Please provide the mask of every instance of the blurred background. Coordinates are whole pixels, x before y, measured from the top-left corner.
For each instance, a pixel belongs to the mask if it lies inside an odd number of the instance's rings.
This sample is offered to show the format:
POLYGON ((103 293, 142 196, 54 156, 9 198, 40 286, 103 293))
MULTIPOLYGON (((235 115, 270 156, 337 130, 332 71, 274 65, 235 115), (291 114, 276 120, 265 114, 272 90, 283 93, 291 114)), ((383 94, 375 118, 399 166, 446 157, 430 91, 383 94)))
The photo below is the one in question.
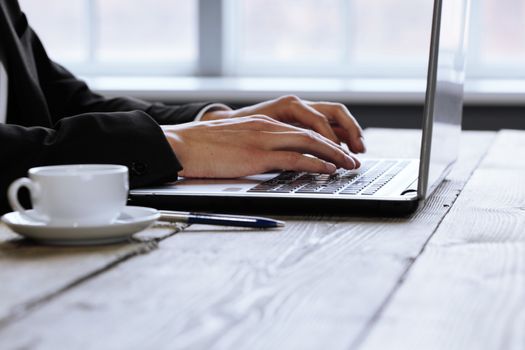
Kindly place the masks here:
MULTIPOLYGON (((168 101, 210 99, 219 99, 242 104, 272 97, 272 93, 294 93, 309 98, 335 98, 354 105, 375 108, 378 112, 392 104, 405 107, 400 113, 408 113, 413 106, 417 112, 421 103, 427 64, 433 0, 102 0, 20 0, 21 6, 52 57, 89 81, 102 92, 135 94, 139 97, 162 99, 168 101)), ((492 107, 499 107, 507 117, 500 117, 501 127, 525 126, 521 107, 525 100, 525 0, 473 0, 467 78, 467 102, 480 117, 478 128, 484 128, 483 117, 492 107)), ((413 123, 407 119, 395 125, 404 126, 413 123)))

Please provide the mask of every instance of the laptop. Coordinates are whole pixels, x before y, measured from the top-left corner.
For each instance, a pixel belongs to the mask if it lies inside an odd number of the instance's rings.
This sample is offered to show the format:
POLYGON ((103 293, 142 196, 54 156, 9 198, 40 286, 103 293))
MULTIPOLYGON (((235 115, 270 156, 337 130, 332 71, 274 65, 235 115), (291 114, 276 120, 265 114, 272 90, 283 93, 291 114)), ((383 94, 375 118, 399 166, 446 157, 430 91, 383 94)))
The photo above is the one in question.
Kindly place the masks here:
POLYGON ((469 0, 435 0, 430 41, 430 52, 422 130, 420 159, 362 159, 362 166, 355 170, 339 170, 333 175, 298 172, 267 173, 236 179, 183 179, 162 186, 135 189, 130 192, 130 204, 177 210, 203 210, 217 212, 237 212, 291 214, 317 213, 344 214, 366 213, 374 215, 405 215, 413 212, 428 199, 450 171, 457 158, 461 128, 464 76, 468 22, 470 5, 469 0))

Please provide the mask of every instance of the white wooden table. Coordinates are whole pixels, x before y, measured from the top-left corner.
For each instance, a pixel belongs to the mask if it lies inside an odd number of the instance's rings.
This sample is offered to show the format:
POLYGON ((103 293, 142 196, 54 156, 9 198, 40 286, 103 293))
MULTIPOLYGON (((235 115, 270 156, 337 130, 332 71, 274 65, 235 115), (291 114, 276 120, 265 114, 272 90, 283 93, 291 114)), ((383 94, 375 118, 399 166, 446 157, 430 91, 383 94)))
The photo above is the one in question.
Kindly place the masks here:
MULTIPOLYGON (((40 246, 22 239, 0 225, 0 349, 324 349, 525 349, 525 131, 464 132, 459 164, 426 206, 409 218, 318 217, 286 218, 287 228, 281 231, 239 230, 201 226, 176 226, 156 227, 137 235, 133 242, 118 245, 70 248, 40 246)), ((418 156, 419 132, 402 130, 387 134, 382 129, 366 131, 371 156, 418 156)))

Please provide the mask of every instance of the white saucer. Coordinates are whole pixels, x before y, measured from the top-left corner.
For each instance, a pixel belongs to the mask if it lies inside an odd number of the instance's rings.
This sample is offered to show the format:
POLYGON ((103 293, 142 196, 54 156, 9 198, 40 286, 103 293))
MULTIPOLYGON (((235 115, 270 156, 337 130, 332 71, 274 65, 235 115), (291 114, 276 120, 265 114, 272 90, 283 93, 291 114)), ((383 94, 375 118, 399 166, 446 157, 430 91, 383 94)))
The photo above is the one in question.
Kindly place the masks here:
POLYGON ((8 213, 2 216, 1 220, 15 232, 34 240, 49 244, 64 245, 103 244, 127 240, 131 235, 147 228, 156 221, 160 217, 160 213, 155 209, 143 207, 131 206, 127 206, 116 220, 112 223, 108 225, 88 226, 54 226, 32 220, 15 212, 8 213))

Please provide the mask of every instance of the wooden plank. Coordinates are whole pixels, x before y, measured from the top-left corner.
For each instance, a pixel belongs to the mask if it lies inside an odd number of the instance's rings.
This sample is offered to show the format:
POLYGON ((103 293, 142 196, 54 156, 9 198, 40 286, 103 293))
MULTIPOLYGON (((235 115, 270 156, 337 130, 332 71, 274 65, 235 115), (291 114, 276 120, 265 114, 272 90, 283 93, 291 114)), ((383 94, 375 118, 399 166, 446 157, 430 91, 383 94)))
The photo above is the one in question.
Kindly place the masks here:
MULTIPOLYGON (((347 218, 289 220, 285 231, 212 230, 202 226, 196 226, 161 242, 156 253, 129 260, 46 303, 23 319, 11 322, 0 329, 0 338, 10 348, 36 348, 40 349, 69 348, 150 348, 261 349, 288 348, 295 349, 345 349, 358 337, 420 251, 438 223, 442 218, 492 140, 491 133, 471 133, 466 136, 459 166, 424 209, 412 217, 395 219, 347 218), (96 338, 97 334, 104 334, 104 339, 96 338)), ((381 142, 392 145, 390 152, 400 148, 407 139, 395 137, 388 139, 384 133, 377 132, 375 137, 368 135, 369 143, 381 142)))
POLYGON ((515 130, 503 130, 498 133, 498 137, 494 141, 494 143, 490 149, 490 151, 485 158, 482 165, 483 169, 487 169, 491 168, 496 169, 525 169, 525 146, 524 137, 525 135, 523 131, 515 130))
POLYGON ((0 326, 10 320, 21 316, 27 311, 46 301, 62 291, 82 281, 86 278, 106 270, 116 264, 139 254, 144 254, 156 248, 158 240, 173 234, 176 230, 172 228, 161 227, 150 229, 136 235, 134 240, 126 243, 103 246, 71 247, 55 247, 38 245, 13 233, 5 225, 0 224, 0 326))
POLYGON ((490 151, 461 194, 458 200, 408 275, 407 279, 386 309, 360 349, 383 349, 387 340, 389 349, 525 349, 525 135, 524 131, 505 131, 500 132, 490 151))
MULTIPOLYGON (((131 244, 115 245, 107 247, 66 248, 52 247, 43 247, 22 239, 0 223, 0 280, 17 282, 6 284, 0 291, 0 322, 4 321, 21 313, 62 290, 93 274, 102 271, 117 262, 139 253, 143 253, 149 251, 156 246, 156 240, 173 233, 170 231, 150 231, 150 238, 156 238, 152 242, 148 242, 144 245, 137 241, 131 244)), ((396 152, 401 156, 416 157, 420 133, 412 130, 395 130, 404 143, 397 143, 396 152)), ((369 150, 370 156, 387 155, 392 152, 392 148, 385 146, 383 142, 373 142, 377 146, 369 150)), ((366 134, 373 139, 382 139, 382 129, 369 129, 366 134)), ((143 233, 141 237, 147 236, 143 233)))

